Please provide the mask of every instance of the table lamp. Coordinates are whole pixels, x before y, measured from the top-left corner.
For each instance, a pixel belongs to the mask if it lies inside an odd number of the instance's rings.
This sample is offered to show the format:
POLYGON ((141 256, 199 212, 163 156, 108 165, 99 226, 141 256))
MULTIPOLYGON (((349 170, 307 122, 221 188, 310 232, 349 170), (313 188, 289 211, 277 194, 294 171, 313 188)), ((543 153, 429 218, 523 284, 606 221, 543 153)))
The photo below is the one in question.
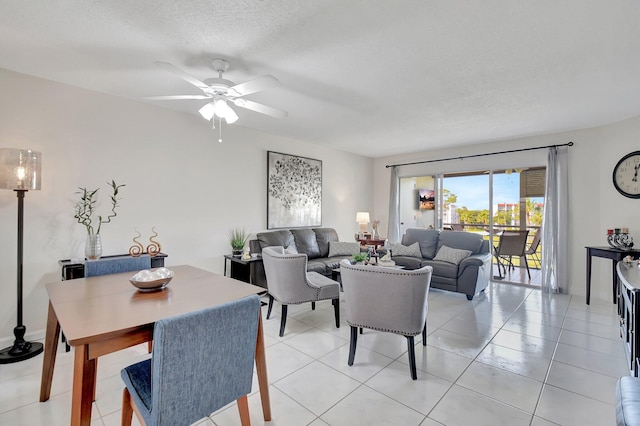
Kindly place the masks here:
POLYGON ((14 330, 15 340, 13 346, 0 350, 0 365, 22 361, 34 357, 43 351, 42 343, 25 341, 24 336, 26 332, 26 328, 23 323, 22 313, 23 295, 23 241, 24 195, 29 190, 40 190, 41 184, 41 156, 39 152, 12 148, 0 148, 0 189, 15 190, 18 200, 17 239, 17 324, 14 330))
POLYGON ((359 232, 361 237, 364 237, 364 235, 368 230, 368 224, 370 220, 369 212, 357 212, 356 219, 356 221, 359 225, 359 232))

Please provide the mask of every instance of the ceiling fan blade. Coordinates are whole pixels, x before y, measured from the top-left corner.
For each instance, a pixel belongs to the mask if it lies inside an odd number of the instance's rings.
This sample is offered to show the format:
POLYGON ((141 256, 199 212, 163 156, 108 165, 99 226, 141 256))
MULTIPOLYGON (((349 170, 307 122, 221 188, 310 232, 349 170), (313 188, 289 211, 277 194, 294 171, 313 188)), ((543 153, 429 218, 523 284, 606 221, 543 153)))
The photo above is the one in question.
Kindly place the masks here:
POLYGON ((144 99, 151 100, 182 100, 195 99, 199 100, 204 99, 208 99, 212 98, 212 96, 204 95, 169 95, 167 96, 158 96, 144 97, 144 99))
POLYGON ((237 96, 235 97, 243 96, 260 91, 273 87, 280 85, 280 83, 278 79, 270 75, 266 75, 261 77, 242 83, 233 86, 228 89, 228 93, 232 96, 237 96))
POLYGON ((191 84, 203 90, 208 90, 209 86, 182 70, 170 63, 160 61, 156 61, 155 64, 160 67, 176 75, 191 84))
POLYGON ((271 116, 277 118, 284 118, 289 114, 285 111, 274 108, 245 99, 230 99, 231 102, 240 107, 271 116))

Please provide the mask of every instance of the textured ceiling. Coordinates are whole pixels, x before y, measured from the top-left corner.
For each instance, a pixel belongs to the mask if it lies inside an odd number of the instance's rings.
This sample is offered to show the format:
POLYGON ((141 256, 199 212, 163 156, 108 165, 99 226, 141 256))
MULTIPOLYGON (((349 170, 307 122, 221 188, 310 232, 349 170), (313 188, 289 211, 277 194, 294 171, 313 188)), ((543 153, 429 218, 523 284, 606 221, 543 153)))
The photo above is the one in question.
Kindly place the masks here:
POLYGON ((275 119, 235 107, 241 119, 234 124, 374 157, 597 126, 640 115, 640 2, 636 0, 532 0, 528 1, 408 0, 403 1, 203 0, 63 0, 49 1, 0 0, 0 68, 196 114, 205 101, 147 101, 140 98, 156 95, 199 94, 199 90, 153 64, 154 60, 170 62, 200 79, 217 76, 209 62, 218 56, 229 60, 231 67, 225 78, 240 83, 269 73, 278 78, 283 86, 247 96, 252 100, 290 112, 286 119, 275 119))

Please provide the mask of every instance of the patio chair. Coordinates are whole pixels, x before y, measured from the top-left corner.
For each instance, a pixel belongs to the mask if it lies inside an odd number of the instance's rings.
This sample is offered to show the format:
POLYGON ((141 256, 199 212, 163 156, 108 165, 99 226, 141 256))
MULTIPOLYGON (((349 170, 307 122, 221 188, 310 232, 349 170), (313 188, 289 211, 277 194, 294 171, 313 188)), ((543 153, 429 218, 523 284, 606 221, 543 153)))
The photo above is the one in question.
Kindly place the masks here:
POLYGON ((311 302, 313 310, 315 308, 315 302, 323 300, 331 300, 334 307, 334 311, 336 327, 340 327, 339 300, 340 286, 338 282, 316 272, 307 272, 307 254, 287 254, 282 246, 272 246, 262 249, 263 264, 265 271, 269 301, 266 319, 270 318, 274 298, 282 304, 280 331, 278 336, 283 337, 286 321, 288 305, 311 302))
POLYGON ((402 335, 406 337, 407 341, 410 374, 413 380, 417 379, 414 342, 414 336, 422 334, 422 344, 426 347, 426 322, 428 303, 427 299, 433 268, 429 266, 414 270, 406 270, 377 266, 351 265, 348 259, 341 260, 340 267, 346 302, 346 317, 350 327, 350 346, 348 362, 349 367, 354 364, 358 332, 358 328, 365 328, 402 335))
POLYGON ((541 260, 537 252, 539 246, 541 241, 541 230, 538 230, 534 236, 531 244, 525 251, 525 255, 531 256, 532 260, 538 264, 538 269, 541 268, 541 260))
POLYGON ((498 247, 494 247, 496 260, 498 265, 499 277, 503 279, 502 272, 503 269, 506 276, 507 267, 511 271, 516 267, 513 263, 513 257, 519 257, 525 264, 529 279, 531 279, 528 263, 525 255, 527 239, 529 231, 527 230, 509 230, 503 232, 500 236, 498 247))
POLYGON ((120 372, 124 383, 121 425, 130 426, 134 410, 142 425, 184 425, 191 424, 236 400, 242 425, 250 425, 247 395, 251 392, 260 302, 257 294, 221 305, 164 319, 156 322, 154 329, 154 346, 152 358, 126 367, 120 372))

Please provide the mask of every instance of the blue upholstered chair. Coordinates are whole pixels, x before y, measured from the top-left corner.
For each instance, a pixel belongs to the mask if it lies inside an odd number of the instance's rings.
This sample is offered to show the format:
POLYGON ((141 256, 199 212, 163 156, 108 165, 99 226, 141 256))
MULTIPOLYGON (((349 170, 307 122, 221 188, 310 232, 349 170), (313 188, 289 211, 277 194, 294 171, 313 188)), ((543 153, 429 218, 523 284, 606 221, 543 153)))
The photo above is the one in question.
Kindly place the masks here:
MULTIPOLYGON (((150 269, 151 265, 150 255, 146 254, 138 257, 127 256, 108 258, 104 258, 96 260, 86 260, 84 267, 84 277, 89 277, 134 271, 138 271, 146 269, 150 269)), ((64 332, 62 332, 62 341, 65 342, 65 351, 69 352, 70 348, 65 339, 64 332)), ((149 349, 151 352, 151 342, 149 345, 149 349)))
POLYGON ((375 266, 351 265, 349 260, 342 260, 339 265, 346 302, 346 318, 350 328, 350 347, 348 365, 353 366, 357 341, 357 328, 364 328, 404 335, 407 340, 410 373, 413 380, 417 380, 414 341, 414 336, 422 334, 422 344, 426 347, 426 322, 428 303, 428 293, 430 286, 433 268, 429 265, 415 270, 401 270, 393 268, 375 266))
POLYGON ((84 273, 84 277, 89 277, 134 271, 138 271, 146 269, 150 269, 151 265, 150 255, 142 255, 138 257, 126 256, 121 257, 105 258, 97 260, 88 260, 85 262, 84 273))
POLYGON ((157 321, 154 330, 154 345, 152 358, 132 365, 122 370, 121 374, 126 386, 123 392, 122 425, 130 425, 134 410, 141 424, 174 426, 191 424, 237 399, 242 425, 249 425, 249 416, 247 396, 251 389, 258 325, 260 301, 257 294, 222 305, 157 321))

